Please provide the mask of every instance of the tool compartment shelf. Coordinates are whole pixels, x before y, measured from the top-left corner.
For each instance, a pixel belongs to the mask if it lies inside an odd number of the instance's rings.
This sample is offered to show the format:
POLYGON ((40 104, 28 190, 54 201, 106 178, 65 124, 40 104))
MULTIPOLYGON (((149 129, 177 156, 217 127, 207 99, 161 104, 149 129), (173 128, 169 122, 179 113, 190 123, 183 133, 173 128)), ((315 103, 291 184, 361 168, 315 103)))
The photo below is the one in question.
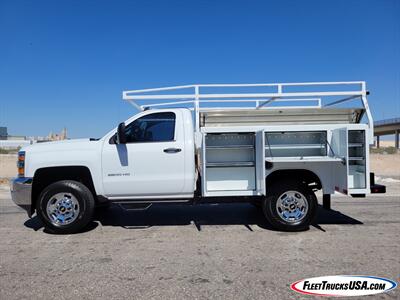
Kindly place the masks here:
POLYGON ((350 143, 349 142, 348 147, 363 147, 363 143, 350 143))
POLYGON ((208 146, 205 148, 210 149, 215 149, 219 150, 224 149, 232 149, 236 150, 247 149, 254 149, 254 146, 252 145, 226 145, 224 146, 208 146))
POLYGON ((300 131, 296 132, 292 131, 284 131, 280 132, 265 132, 265 157, 300 157, 323 156, 327 156, 327 135, 326 131, 300 131))
POLYGON ((366 143, 365 138, 365 131, 361 130, 348 130, 348 143, 349 167, 348 174, 349 180, 348 184, 350 189, 361 189, 366 187, 366 151, 365 147, 366 143))
POLYGON ((206 167, 243 167, 254 166, 254 162, 216 162, 212 163, 207 163, 206 167))
POLYGON ((208 133, 205 138, 205 161, 206 183, 206 188, 208 192, 219 191, 255 191, 255 133, 208 133))

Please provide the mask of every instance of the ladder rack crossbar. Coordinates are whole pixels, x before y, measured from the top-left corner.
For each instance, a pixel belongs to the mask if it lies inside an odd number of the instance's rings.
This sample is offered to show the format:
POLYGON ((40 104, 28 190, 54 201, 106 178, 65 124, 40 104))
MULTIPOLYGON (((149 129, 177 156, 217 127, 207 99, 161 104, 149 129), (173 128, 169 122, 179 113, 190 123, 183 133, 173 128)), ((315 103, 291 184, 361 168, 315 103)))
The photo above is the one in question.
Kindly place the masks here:
MULTIPOLYGON (((309 107, 321 107, 321 98, 292 98, 288 99, 275 99, 274 102, 298 102, 313 101, 317 102, 317 105, 313 106, 306 106, 309 107)), ((206 100, 200 99, 199 103, 219 103, 224 102, 241 103, 241 102, 245 103, 248 102, 253 103, 257 100, 251 99, 238 99, 210 100, 206 100)), ((152 107, 165 106, 174 105, 191 104, 195 102, 195 100, 186 100, 182 101, 178 101, 161 103, 148 104, 142 106, 148 108, 152 107)), ((258 101, 262 101, 265 99, 261 99, 258 101)), ((268 101, 270 100, 266 100, 264 101, 268 101)))

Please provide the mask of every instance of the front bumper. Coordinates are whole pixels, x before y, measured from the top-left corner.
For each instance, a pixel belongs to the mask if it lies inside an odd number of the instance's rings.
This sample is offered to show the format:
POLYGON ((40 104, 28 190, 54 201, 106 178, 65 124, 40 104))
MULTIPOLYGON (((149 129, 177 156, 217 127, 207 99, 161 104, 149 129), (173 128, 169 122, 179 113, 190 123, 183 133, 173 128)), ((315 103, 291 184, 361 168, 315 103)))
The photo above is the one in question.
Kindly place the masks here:
POLYGON ((18 178, 14 178, 11 183, 10 187, 11 191, 11 196, 14 203, 27 211, 29 216, 31 213, 31 205, 32 183, 32 178, 26 177, 22 177, 18 178))

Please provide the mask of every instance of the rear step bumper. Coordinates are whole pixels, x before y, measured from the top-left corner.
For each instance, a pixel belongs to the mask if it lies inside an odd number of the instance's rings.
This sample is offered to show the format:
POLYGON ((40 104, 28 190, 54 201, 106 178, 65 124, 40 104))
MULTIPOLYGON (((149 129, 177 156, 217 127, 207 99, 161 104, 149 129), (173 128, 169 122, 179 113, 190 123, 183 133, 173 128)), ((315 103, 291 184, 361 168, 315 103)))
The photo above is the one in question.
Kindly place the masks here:
POLYGON ((375 175, 372 171, 370 174, 370 187, 371 193, 386 193, 386 187, 385 185, 375 184, 375 175))
POLYGON ((371 188, 371 193, 386 193, 386 187, 385 185, 375 184, 373 185, 371 185, 370 190, 371 188))

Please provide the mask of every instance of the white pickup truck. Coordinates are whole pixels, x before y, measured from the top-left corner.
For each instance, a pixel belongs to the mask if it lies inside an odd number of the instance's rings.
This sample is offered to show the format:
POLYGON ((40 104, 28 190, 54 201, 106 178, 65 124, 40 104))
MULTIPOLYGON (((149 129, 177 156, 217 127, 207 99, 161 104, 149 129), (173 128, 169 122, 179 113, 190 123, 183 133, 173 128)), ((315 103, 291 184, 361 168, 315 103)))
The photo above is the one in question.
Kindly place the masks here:
POLYGON ((313 222, 318 206, 315 191, 322 190, 324 207, 330 208, 330 194, 338 192, 360 198, 371 192, 385 192, 385 186, 375 185, 369 173, 369 146, 373 141, 372 117, 368 106, 365 82, 318 82, 306 83, 195 85, 128 91, 123 92, 123 98, 141 111, 99 139, 80 139, 35 144, 21 149, 18 156, 18 177, 13 180, 11 187, 13 201, 27 211, 30 218, 36 212, 48 230, 59 233, 70 233, 82 230, 92 218, 96 205, 117 203, 124 207, 135 205, 149 206, 154 203, 186 203, 247 201, 261 207, 268 221, 277 229, 291 231, 303 230, 313 222), (358 98, 362 107, 332 108, 358 98), (364 114, 367 122, 362 122, 364 114))

